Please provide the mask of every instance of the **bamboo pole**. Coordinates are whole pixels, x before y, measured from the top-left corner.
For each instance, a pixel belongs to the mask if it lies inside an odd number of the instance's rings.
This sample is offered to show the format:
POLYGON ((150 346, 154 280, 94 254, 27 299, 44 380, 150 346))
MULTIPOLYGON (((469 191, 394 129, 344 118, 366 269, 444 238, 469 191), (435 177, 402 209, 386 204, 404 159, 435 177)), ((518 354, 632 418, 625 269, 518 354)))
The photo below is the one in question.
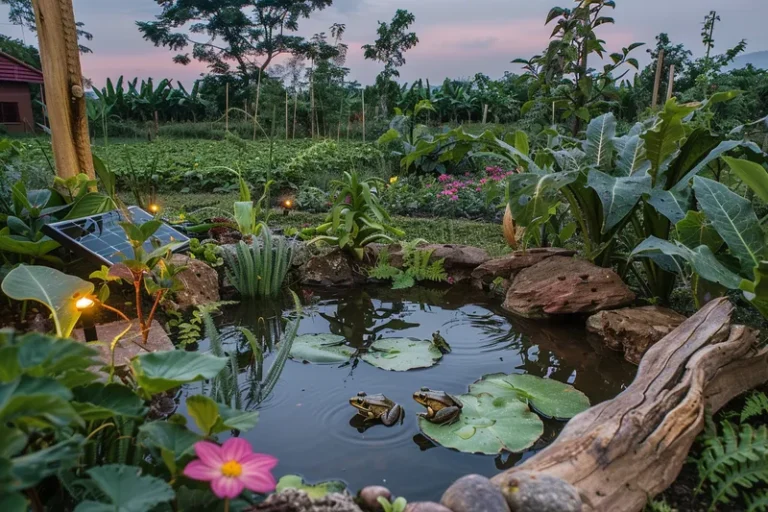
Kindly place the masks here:
POLYGON ((285 102, 285 137, 287 141, 289 138, 289 95, 287 90, 286 89, 285 102))
POLYGON ((292 138, 295 139, 296 137, 297 115, 298 97, 298 88, 294 93, 294 100, 293 119, 292 138))
POLYGON ((90 143, 85 96, 82 81, 80 58, 74 14, 71 0, 33 0, 42 67, 48 99, 47 106, 52 135, 52 145, 58 175, 63 178, 71 177, 83 172, 91 179, 95 179, 90 143))
POLYGON ((364 88, 362 91, 362 112, 363 134, 363 142, 366 142, 366 122, 365 107, 365 103, 364 88))
POLYGON ((260 67, 259 72, 257 84, 256 102, 255 109, 254 120, 253 135, 253 139, 255 142, 257 133, 259 111, 260 97, 260 92, 262 72, 260 67))
POLYGON ((228 82, 225 86, 225 131, 229 133, 229 85, 228 82))
POLYGON ((668 101, 672 98, 674 86, 675 65, 674 64, 670 66, 669 73, 669 78, 667 92, 666 97, 666 101, 668 101))
POLYGON ((656 108, 658 101, 664 59, 664 50, 660 48, 658 55, 658 59, 655 78, 652 99, 651 108, 654 109, 656 108))

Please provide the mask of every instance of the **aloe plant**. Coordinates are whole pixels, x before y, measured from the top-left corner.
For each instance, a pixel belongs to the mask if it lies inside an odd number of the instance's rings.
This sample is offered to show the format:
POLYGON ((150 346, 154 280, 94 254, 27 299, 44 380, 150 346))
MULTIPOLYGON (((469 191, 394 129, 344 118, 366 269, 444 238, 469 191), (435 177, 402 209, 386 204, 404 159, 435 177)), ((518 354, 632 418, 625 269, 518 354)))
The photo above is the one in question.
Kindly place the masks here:
POLYGON ((224 259, 227 266, 226 271, 227 278, 243 297, 252 298, 274 296, 280 291, 291 264, 293 253, 293 246, 283 238, 275 240, 267 227, 263 226, 261 230, 261 235, 255 238, 250 246, 244 242, 239 242, 234 252, 224 251, 224 259))

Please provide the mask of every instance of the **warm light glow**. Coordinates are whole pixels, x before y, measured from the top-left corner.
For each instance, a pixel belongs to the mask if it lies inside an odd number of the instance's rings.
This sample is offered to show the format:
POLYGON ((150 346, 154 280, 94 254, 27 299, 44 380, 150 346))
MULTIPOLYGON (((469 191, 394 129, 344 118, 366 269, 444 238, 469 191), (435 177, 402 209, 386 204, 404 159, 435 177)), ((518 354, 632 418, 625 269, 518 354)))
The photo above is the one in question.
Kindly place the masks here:
POLYGON ((289 199, 284 201, 284 206, 287 208, 291 208, 293 206, 293 202, 289 199))
POLYGON ((81 311, 91 308, 95 303, 91 298, 87 297, 83 297, 76 301, 76 308, 81 311))
POLYGON ((149 205, 149 211, 152 213, 158 213, 160 210, 160 206, 156 204, 153 204, 149 205))

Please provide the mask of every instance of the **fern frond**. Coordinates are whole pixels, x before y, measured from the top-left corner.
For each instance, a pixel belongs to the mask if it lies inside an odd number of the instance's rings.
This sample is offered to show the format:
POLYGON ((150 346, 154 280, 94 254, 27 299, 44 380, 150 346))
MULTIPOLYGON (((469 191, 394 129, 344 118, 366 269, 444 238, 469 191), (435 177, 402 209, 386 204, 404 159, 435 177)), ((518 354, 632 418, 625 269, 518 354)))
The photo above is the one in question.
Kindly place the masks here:
POLYGON ((747 398, 744 406, 741 412, 740 420, 742 423, 754 417, 760 416, 764 414, 768 414, 768 396, 762 392, 755 392, 747 398))
POLYGON ((738 498, 740 495, 740 489, 752 489, 756 484, 763 483, 768 483, 768 463, 764 458, 757 460, 750 460, 726 469, 722 479, 718 480, 712 491, 712 502, 708 510, 713 511, 718 503, 727 503, 733 498, 738 498))
POLYGON ((753 493, 745 497, 745 499, 747 506, 747 512, 763 512, 768 511, 768 491, 760 491, 762 492, 753 493))
POLYGON ((398 275, 394 278, 392 289, 405 289, 413 287, 415 285, 415 281, 413 277, 409 273, 405 272, 398 275))

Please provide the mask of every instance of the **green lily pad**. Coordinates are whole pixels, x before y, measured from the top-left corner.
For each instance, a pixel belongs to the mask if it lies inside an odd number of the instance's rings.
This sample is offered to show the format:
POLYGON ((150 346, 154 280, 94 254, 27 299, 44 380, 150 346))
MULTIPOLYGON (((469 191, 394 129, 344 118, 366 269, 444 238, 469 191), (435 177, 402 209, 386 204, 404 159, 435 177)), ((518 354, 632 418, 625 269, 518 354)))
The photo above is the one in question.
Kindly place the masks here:
POLYGON ((333 334, 309 334, 296 337, 290 352, 290 357, 295 360, 318 364, 334 364, 347 362, 354 355, 355 350, 344 344, 346 338, 333 334))
POLYGON ((431 342, 408 338, 391 338, 376 341, 372 344, 368 352, 360 357, 366 362, 381 369, 392 371, 406 371, 419 368, 426 368, 435 365, 442 357, 442 353, 431 342))
POLYGON ((425 417, 419 417, 419 425, 423 434, 437 444, 463 452, 493 455, 506 451, 513 452, 521 452, 532 446, 543 434, 544 428, 542 420, 528 408, 526 404, 515 398, 507 399, 492 396, 488 394, 473 395, 467 394, 458 396, 464 406, 458 421, 449 425, 440 425, 429 422, 425 417))
POLYGON ((510 400, 517 399, 527 401, 536 412, 545 417, 561 420, 567 420, 586 410, 591 406, 587 396, 570 385, 562 383, 558 381, 525 374, 491 374, 485 376, 470 386, 470 393, 476 395, 487 393, 495 397, 510 400))
POLYGON ((276 489, 277 492, 281 492, 287 489, 295 489, 305 492, 312 500, 320 499, 331 493, 343 493, 347 487, 345 483, 340 481, 327 481, 316 484, 307 484, 299 475, 285 475, 279 479, 276 489))

